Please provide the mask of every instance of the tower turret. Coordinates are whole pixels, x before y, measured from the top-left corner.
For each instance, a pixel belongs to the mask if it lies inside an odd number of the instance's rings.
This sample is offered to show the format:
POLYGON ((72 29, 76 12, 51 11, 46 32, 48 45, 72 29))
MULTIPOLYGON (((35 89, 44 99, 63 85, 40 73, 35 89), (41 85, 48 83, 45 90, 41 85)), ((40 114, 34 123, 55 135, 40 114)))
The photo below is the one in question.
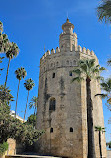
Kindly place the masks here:
POLYGON ((68 17, 66 21, 62 26, 63 33, 60 34, 59 42, 60 48, 60 50, 64 52, 68 51, 72 51, 77 48, 77 36, 74 32, 73 34, 74 25, 70 22, 69 21, 68 17))

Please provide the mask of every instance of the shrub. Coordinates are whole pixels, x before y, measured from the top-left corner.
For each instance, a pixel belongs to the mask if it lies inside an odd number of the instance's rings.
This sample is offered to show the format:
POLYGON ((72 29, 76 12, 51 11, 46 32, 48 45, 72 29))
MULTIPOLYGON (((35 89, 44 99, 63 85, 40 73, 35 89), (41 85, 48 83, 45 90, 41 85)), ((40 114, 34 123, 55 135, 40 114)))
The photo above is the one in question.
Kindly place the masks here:
POLYGON ((8 143, 7 142, 3 142, 3 144, 0 144, 0 155, 3 155, 8 149, 8 143))

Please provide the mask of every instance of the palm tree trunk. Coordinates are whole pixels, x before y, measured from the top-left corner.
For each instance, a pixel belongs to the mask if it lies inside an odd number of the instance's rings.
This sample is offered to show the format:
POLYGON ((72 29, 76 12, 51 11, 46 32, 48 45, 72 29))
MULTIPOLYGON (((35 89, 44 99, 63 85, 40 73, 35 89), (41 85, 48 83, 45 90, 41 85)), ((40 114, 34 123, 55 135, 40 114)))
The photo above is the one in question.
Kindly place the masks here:
POLYGON ((94 136, 93 123, 92 108, 91 92, 90 81, 91 81, 90 78, 87 78, 86 81, 87 96, 87 119, 88 133, 88 158, 95 158, 95 151, 94 140, 94 136))
POLYGON ((33 123, 33 129, 34 127, 34 121, 36 109, 35 107, 34 112, 33 123))
POLYGON ((7 70, 6 78, 5 83, 5 87, 7 83, 7 81, 9 69, 11 58, 9 58, 9 60, 7 70))
POLYGON ((24 116, 24 121, 25 123, 25 118, 27 109, 28 101, 29 94, 29 90, 28 89, 28 93, 26 106, 24 116))
POLYGON ((17 108, 18 96, 20 83, 20 79, 19 81, 17 93, 16 105, 15 112, 15 119, 16 117, 17 112, 17 108))
POLYGON ((99 131, 99 142, 100 154, 100 158, 102 158, 102 154, 101 143, 101 131, 99 131))

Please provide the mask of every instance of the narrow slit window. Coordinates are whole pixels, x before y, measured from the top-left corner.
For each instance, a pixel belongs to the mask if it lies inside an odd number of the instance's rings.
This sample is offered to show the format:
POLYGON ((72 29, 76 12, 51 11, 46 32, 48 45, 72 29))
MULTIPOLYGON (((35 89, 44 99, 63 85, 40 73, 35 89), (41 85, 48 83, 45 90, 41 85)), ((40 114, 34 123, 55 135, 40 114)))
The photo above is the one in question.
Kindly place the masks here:
POLYGON ((54 111, 55 111, 56 107, 56 102, 55 98, 51 98, 49 104, 49 110, 54 111))
POLYGON ((71 126, 70 128, 70 132, 73 132, 73 128, 71 126))
POLYGON ((50 128, 50 133, 53 133, 53 128, 50 128))
POLYGON ((52 78, 55 78, 55 73, 53 73, 52 78))

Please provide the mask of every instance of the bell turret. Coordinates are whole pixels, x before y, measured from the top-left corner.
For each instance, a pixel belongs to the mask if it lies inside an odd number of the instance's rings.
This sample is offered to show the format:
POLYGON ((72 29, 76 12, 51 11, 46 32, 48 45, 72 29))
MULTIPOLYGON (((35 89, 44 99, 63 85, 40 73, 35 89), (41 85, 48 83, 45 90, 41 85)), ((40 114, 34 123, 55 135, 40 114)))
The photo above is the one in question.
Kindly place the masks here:
POLYGON ((66 21, 62 26, 63 33, 60 34, 59 42, 60 48, 60 50, 65 52, 68 51, 72 51, 76 49, 77 45, 77 36, 74 32, 73 34, 74 25, 70 22, 69 21, 68 17, 66 21))

